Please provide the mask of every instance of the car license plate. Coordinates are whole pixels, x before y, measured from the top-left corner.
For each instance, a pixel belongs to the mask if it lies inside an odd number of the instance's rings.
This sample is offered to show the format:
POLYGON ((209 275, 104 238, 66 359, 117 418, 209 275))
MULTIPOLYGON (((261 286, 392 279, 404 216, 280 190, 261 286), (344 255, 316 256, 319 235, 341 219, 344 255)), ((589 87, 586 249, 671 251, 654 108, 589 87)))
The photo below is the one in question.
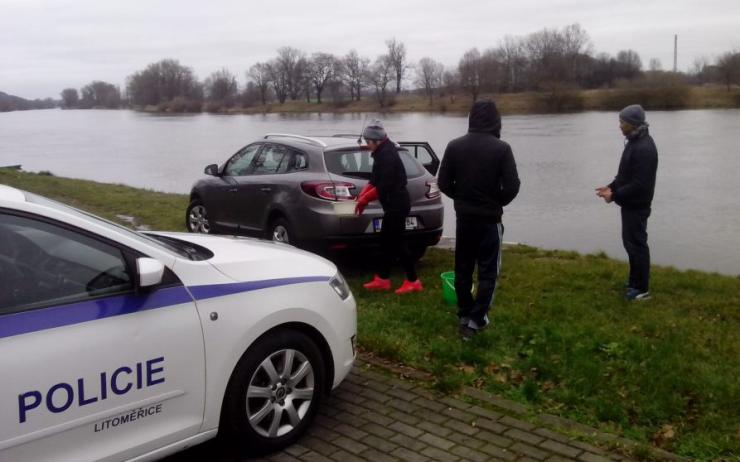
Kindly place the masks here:
MULTIPOLYGON (((405 229, 407 230, 413 230, 418 229, 418 220, 416 216, 406 217, 405 229)), ((380 232, 382 225, 382 218, 373 218, 373 228, 374 232, 380 232)))

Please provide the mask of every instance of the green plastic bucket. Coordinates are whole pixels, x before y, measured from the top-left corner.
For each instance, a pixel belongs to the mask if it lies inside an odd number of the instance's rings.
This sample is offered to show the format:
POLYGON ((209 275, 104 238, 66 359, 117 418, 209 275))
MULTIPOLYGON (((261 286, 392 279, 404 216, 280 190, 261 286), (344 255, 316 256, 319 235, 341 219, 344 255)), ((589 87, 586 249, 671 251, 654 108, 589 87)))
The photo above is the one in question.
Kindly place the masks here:
POLYGON ((455 271, 448 271, 440 274, 442 284, 443 298, 446 303, 453 305, 457 305, 457 298, 454 284, 455 282, 455 271))

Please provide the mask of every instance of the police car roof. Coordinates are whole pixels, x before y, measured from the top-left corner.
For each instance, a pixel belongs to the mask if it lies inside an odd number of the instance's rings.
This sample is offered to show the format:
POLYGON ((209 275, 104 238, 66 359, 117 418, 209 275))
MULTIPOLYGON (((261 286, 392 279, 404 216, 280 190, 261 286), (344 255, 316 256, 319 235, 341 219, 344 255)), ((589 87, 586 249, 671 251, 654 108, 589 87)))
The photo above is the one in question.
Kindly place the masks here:
POLYGON ((23 191, 17 189, 12 187, 0 184, 0 200, 14 202, 26 202, 26 197, 23 191))

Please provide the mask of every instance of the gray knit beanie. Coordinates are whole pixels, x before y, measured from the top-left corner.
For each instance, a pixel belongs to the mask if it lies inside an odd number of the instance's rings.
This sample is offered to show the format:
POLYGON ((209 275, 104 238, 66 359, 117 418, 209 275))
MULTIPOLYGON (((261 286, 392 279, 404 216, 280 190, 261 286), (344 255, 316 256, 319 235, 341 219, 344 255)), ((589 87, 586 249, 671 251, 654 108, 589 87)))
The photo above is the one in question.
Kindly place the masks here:
POLYGON ((372 119, 364 129, 362 135, 366 140, 383 140, 387 138, 387 134, 384 128, 382 121, 378 119, 372 119))
POLYGON ((635 104, 626 107, 620 111, 619 115, 619 119, 635 127, 639 127, 645 124, 645 112, 643 108, 639 104, 635 104))

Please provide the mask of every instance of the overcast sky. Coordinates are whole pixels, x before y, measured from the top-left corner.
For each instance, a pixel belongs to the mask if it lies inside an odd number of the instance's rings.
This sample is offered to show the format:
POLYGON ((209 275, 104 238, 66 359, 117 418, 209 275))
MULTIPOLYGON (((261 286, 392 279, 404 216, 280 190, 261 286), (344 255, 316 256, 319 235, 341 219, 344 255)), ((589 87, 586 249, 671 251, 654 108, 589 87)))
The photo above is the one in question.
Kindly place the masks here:
POLYGON ((475 46, 482 50, 496 45, 506 35, 522 36, 538 30, 579 23, 589 34, 595 51, 613 54, 622 49, 636 49, 646 69, 651 58, 659 58, 665 70, 673 67, 673 34, 679 34, 679 69, 688 70, 697 56, 712 58, 733 48, 740 50, 740 0, 654 0, 632 1, 604 0, 510 0, 506 1, 422 0, 325 1, 321 0, 221 1, 161 0, 0 0, 0 91, 28 98, 57 97, 64 87, 79 88, 93 80, 102 80, 123 86, 128 75, 161 58, 174 58, 194 69, 200 80, 224 66, 238 75, 243 84, 245 70, 254 63, 272 58, 279 46, 294 46, 309 53, 319 51, 343 55, 352 48, 371 59, 385 51, 384 40, 394 37, 405 43, 411 62, 428 55, 453 67, 465 50, 475 46))

